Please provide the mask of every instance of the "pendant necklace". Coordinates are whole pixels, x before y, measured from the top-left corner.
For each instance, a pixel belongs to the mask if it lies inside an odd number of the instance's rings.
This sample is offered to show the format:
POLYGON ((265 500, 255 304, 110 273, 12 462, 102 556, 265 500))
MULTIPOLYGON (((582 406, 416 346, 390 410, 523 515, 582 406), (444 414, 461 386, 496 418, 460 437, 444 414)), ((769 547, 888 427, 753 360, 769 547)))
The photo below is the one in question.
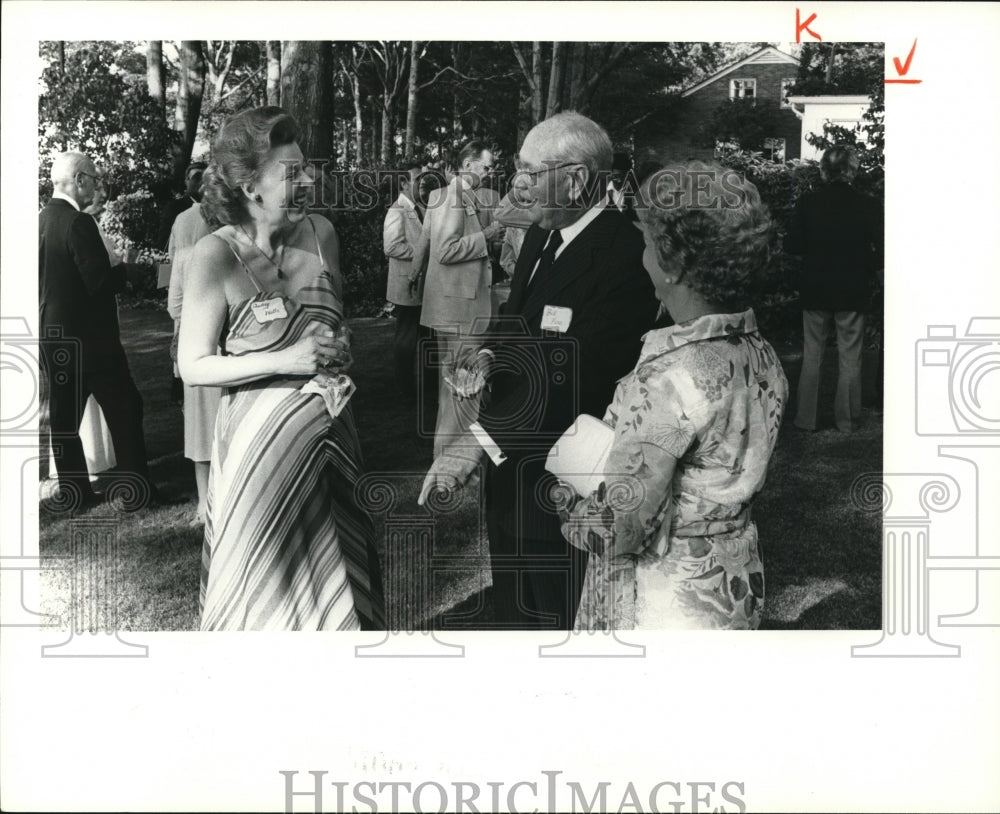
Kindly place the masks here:
POLYGON ((285 246, 283 242, 280 249, 276 254, 280 254, 279 262, 277 263, 258 246, 250 236, 241 224, 240 229, 248 239, 251 245, 256 249, 258 253, 266 259, 276 271, 279 279, 283 280, 286 276, 281 267, 285 246))

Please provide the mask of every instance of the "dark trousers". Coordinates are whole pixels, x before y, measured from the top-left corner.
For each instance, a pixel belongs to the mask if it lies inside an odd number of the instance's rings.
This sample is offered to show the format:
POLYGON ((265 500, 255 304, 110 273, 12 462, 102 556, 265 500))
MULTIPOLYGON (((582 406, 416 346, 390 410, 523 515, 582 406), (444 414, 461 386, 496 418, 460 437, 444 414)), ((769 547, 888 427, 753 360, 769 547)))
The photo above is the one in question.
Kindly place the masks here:
POLYGON ((142 426, 143 402, 123 356, 120 363, 104 369, 80 372, 74 349, 63 347, 56 351, 42 345, 48 386, 50 437, 60 487, 76 491, 85 499, 93 496, 79 430, 86 401, 92 394, 101 408, 113 442, 118 470, 136 475, 148 484, 148 467, 142 426))
POLYGON ((395 380, 399 393, 407 399, 419 399, 419 406, 417 418, 419 423, 418 433, 422 437, 427 438, 433 435, 437 408, 437 391, 438 383, 437 368, 433 363, 433 339, 431 329, 420 324, 421 306, 394 305, 393 312, 396 322, 393 344, 393 357, 395 380))
POLYGON ((420 325, 421 306, 395 305, 392 312, 396 322, 393 344, 394 371, 397 385, 404 394, 412 396, 416 394, 417 358, 417 340, 423 336, 430 336, 430 330, 420 325))
POLYGON ((494 623, 491 627, 498 629, 529 630, 572 630, 584 583, 588 554, 573 547, 560 535, 558 539, 528 539, 511 533, 509 512, 487 506, 487 520, 493 584, 494 623))

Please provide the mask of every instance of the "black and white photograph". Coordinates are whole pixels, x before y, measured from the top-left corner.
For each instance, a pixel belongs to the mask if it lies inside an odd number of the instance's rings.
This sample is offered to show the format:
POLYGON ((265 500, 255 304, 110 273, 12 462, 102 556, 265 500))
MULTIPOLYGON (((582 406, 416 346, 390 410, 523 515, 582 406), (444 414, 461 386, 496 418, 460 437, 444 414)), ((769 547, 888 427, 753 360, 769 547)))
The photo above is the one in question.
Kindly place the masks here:
POLYGON ((996 262, 993 138, 1000 129, 983 42, 1000 32, 999 15, 971 4, 901 4, 896 14, 855 4, 485 3, 65 3, 5 3, 3 246, 3 566, 5 810, 557 811, 992 810, 1000 803, 995 767, 1000 609, 1000 525, 990 497, 1000 485, 1000 292, 987 272, 996 262), (975 127, 976 171, 942 170, 946 154, 975 127), (76 795, 26 779, 65 771, 104 787, 76 795), (37 273, 22 235, 38 221, 37 273), (966 88, 954 83, 960 58, 976 63, 966 88), (214 772, 204 761, 215 747, 232 753, 214 772))
MULTIPOLYGON (((102 41, 42 41, 39 107, 40 331, 61 337, 44 356, 41 432, 41 554, 71 557, 77 518, 114 520, 118 542, 117 595, 105 604, 117 630, 389 630, 878 629, 881 618, 881 516, 848 497, 858 475, 882 469, 884 100, 884 44, 388 41, 102 41), (71 341, 81 355, 60 366, 52 356, 71 341)), ((43 577, 43 610, 57 616, 82 574, 63 570, 43 577)))

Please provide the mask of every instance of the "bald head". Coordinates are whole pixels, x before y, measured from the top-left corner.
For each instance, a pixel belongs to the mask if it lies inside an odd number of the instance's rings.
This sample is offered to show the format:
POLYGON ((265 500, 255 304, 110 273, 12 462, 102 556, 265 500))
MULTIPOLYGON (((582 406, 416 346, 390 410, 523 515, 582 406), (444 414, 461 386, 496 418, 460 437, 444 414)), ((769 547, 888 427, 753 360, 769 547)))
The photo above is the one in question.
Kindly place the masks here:
POLYGON ((610 171, 613 157, 612 143, 606 131, 594 121, 578 113, 569 111, 557 114, 539 123, 527 134, 522 149, 522 153, 526 151, 549 165, 566 162, 582 163, 586 166, 591 176, 610 171))
POLYGON ((54 189, 74 199, 82 210, 93 202, 100 183, 100 177, 93 162, 85 153, 70 151, 56 156, 51 169, 51 177, 54 189))
POLYGON ((520 150, 520 161, 525 171, 515 181, 518 197, 525 203, 532 201, 532 219, 543 229, 562 229, 580 219, 597 198, 604 194, 600 185, 611 169, 613 150, 609 136, 596 122, 576 112, 563 112, 543 121, 529 131, 520 150))

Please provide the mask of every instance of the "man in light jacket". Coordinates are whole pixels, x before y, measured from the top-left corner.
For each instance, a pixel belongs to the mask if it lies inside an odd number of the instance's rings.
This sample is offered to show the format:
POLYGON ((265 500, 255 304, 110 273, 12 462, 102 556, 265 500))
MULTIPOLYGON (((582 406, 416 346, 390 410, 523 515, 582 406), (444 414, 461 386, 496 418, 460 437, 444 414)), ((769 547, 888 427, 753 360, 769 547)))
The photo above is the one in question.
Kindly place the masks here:
POLYGON ((394 307, 392 312, 396 322, 393 349, 395 379, 403 395, 412 399, 416 393, 416 356, 418 339, 430 336, 430 331, 420 324, 421 306, 423 294, 423 278, 412 274, 413 258, 421 233, 424 205, 419 194, 420 163, 412 163, 400 169, 399 196, 387 211, 383 227, 383 249, 389 263, 386 298, 394 307))
POLYGON ((439 373, 439 402, 434 444, 435 455, 465 433, 478 412, 478 399, 460 398, 452 388, 466 350, 475 350, 480 344, 475 335, 477 330, 485 329, 492 315, 492 269, 489 257, 489 241, 503 236, 503 227, 492 220, 492 212, 483 212, 483 203, 475 192, 493 169, 493 155, 483 142, 471 141, 460 151, 456 163, 456 175, 447 186, 431 193, 414 265, 419 270, 425 262, 427 267, 420 324, 433 330, 437 341, 439 373))

